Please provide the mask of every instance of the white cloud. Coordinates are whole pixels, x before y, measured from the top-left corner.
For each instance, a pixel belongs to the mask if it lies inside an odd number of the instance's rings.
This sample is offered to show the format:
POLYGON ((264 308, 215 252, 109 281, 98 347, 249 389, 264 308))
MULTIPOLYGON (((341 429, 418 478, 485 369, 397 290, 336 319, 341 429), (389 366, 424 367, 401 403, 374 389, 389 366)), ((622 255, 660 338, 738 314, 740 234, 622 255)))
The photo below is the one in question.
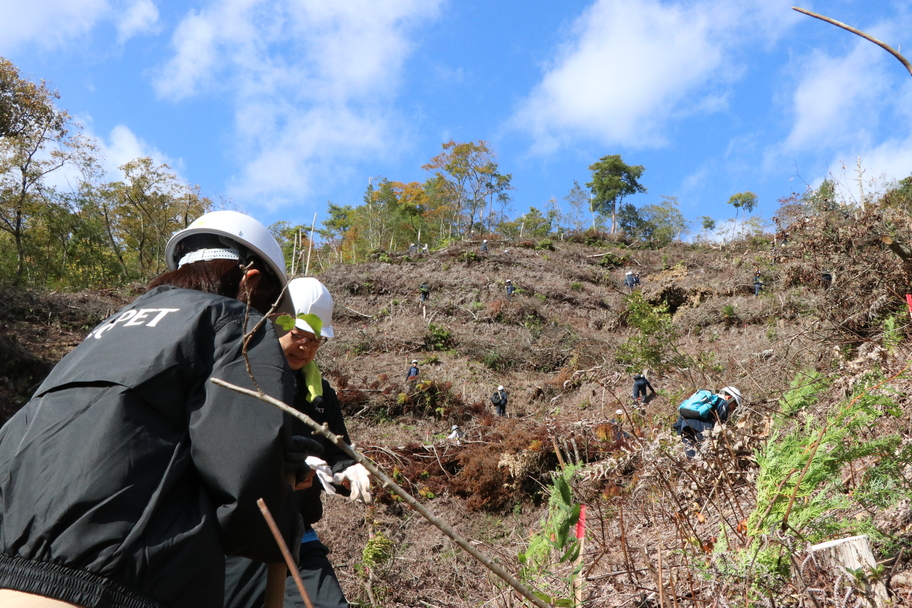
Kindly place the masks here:
POLYGON ((551 151, 573 137, 634 146, 656 146, 664 143, 663 127, 672 119, 695 113, 718 112, 727 106, 725 85, 740 76, 742 68, 735 60, 737 51, 756 41, 773 41, 794 22, 782 0, 734 3, 717 0, 698 2, 661 2, 657 0, 598 0, 577 20, 570 37, 536 87, 520 105, 510 122, 513 127, 531 134, 539 151, 551 151), (779 10, 778 19, 771 18, 779 10))
POLYGON ((5 54, 24 44, 33 44, 45 48, 56 48, 68 41, 89 31, 108 11, 108 0, 0 0, 0 54, 5 54))
POLYGON ((122 43, 138 34, 146 33, 155 31, 159 16, 158 7, 150 0, 134 0, 122 9, 117 20, 118 40, 122 43))
POLYGON ((434 17, 441 0, 362 0, 330 3, 322 0, 223 0, 186 15, 173 36, 174 55, 158 72, 155 83, 159 96, 176 101, 198 94, 222 95, 235 107, 236 144, 230 155, 240 159, 240 174, 233 180, 230 194, 272 206, 308 195, 314 181, 339 179, 339 168, 352 159, 364 159, 395 148, 394 135, 401 120, 390 107, 400 88, 402 66, 412 49, 407 36, 413 28, 434 17))
POLYGON ((852 51, 844 57, 833 57, 819 53, 803 60, 803 69, 793 97, 794 124, 784 146, 790 150, 826 147, 856 140, 873 127, 870 121, 878 116, 870 109, 879 105, 890 80, 883 75, 883 61, 878 61, 881 50, 869 43, 855 45, 852 51))
POLYGON ((119 169, 121 165, 138 158, 149 157, 157 164, 167 164, 177 174, 182 167, 183 163, 170 158, 160 150, 140 138, 128 127, 124 125, 117 125, 112 129, 107 138, 98 138, 98 142, 102 149, 102 153, 104 158, 103 167, 109 179, 122 179, 122 174, 119 169))

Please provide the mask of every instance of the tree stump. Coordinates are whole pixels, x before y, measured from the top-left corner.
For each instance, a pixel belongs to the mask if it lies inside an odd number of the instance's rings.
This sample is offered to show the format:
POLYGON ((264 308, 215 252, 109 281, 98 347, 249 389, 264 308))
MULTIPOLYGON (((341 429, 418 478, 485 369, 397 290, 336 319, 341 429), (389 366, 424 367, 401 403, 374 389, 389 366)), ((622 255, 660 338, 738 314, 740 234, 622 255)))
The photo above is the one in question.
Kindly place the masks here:
POLYGON ((861 584, 861 588, 868 597, 873 599, 874 605, 880 608, 888 601, 888 595, 884 584, 879 581, 872 583, 868 582, 868 576, 876 565, 867 535, 862 535, 822 543, 811 546, 810 550, 819 566, 838 574, 843 574, 848 569, 856 571, 863 568, 866 576, 861 584))

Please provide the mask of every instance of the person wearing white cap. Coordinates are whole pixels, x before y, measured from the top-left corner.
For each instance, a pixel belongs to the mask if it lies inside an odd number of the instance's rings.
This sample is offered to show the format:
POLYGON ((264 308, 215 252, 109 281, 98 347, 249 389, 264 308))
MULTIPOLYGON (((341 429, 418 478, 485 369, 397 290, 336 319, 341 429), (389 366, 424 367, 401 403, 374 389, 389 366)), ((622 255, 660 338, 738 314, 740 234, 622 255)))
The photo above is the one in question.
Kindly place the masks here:
POLYGON ((317 441, 293 437, 281 411, 259 400, 212 383, 213 378, 254 390, 251 373, 267 394, 291 405, 295 387, 271 323, 257 324, 281 294, 286 282, 282 249, 262 223, 234 211, 222 211, 204 215, 173 236, 166 246, 168 272, 152 281, 147 292, 93 329, 51 372, 28 403, 0 429, 0 521, 0 606, 70 606, 115 608, 181 606, 222 608, 225 554, 238 554, 266 562, 282 561, 281 554, 256 504, 263 498, 287 543, 296 544, 303 533, 296 499, 284 475, 291 472, 302 482, 308 473, 305 457, 323 451, 317 441))
POLYGON ((735 410, 742 405, 743 400, 740 391, 733 386, 726 386, 714 395, 708 390, 699 391, 679 406, 679 418, 672 427, 675 432, 680 435, 685 446, 685 455, 689 458, 696 457, 697 448, 704 438, 703 433, 712 429, 717 421, 724 424, 735 410), (705 414, 697 415, 688 409, 684 409, 686 404, 703 394, 707 395, 703 400, 710 407, 705 414))
POLYGON ((407 372, 406 382, 411 385, 417 382, 420 372, 417 359, 413 359, 410 367, 407 372))
MULTIPOLYGON (((295 434, 312 437, 324 446, 321 458, 309 457, 306 462, 316 471, 318 481, 298 492, 300 510, 305 526, 305 532, 300 547, 298 569, 309 597, 314 605, 323 608, 349 606, 328 557, 328 549, 319 539, 313 525, 322 518, 323 510, 321 495, 324 490, 330 493, 348 494, 352 500, 371 502, 369 473, 363 465, 355 463, 341 448, 320 436, 315 436, 301 421, 293 420, 295 434)), ((279 339, 290 367, 294 371, 297 387, 293 406, 319 423, 326 424, 332 433, 351 443, 336 393, 321 375, 315 359, 320 346, 335 335, 332 323, 333 301, 330 293, 319 280, 309 277, 291 280, 287 286, 295 313, 295 326, 279 339)), ((225 608, 260 608, 264 603, 267 573, 266 565, 239 558, 229 559, 226 578, 225 608)), ((286 606, 294 605, 302 599, 291 576, 286 581, 286 606)))
POLYGON ((499 385, 491 398, 493 404, 496 408, 496 415, 502 417, 506 416, 506 409, 508 401, 508 395, 503 385, 499 385))
POLYGON ((624 284, 631 292, 639 281, 632 271, 627 271, 625 274, 624 284))

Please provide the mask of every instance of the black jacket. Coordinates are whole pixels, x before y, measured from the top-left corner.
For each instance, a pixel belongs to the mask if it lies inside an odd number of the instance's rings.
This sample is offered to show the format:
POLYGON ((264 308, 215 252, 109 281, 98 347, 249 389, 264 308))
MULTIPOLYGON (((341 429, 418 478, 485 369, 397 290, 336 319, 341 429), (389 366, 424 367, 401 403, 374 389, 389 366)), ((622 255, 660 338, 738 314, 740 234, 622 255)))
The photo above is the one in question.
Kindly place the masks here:
MULTIPOLYGON (((283 477, 283 441, 290 433, 290 421, 275 407, 208 382, 211 376, 252 389, 242 354, 245 306, 236 300, 198 291, 163 287, 150 291, 94 329, 51 373, 28 403, 0 431, 0 588, 17 589, 93 608, 204 607, 222 607, 224 554, 241 554, 264 562, 282 559, 255 502, 262 496, 290 544, 302 533, 295 497, 283 477)), ((269 322, 248 344, 249 363, 260 386, 270 395, 291 404, 295 382, 269 322)), ((262 317, 251 310, 250 328, 262 317)))
MULTIPOLYGON (((341 435, 347 444, 351 443, 336 393, 325 379, 322 383, 323 395, 310 402, 306 400, 307 392, 303 385, 302 376, 299 371, 298 376, 299 386, 294 401, 294 407, 321 424, 326 423, 330 431, 337 435, 341 435)), ((311 436, 323 445, 324 451, 320 458, 326 461, 335 474, 356 463, 341 448, 319 435, 313 434, 303 422, 295 419, 293 428, 296 435, 311 436)), ((322 518, 323 508, 321 497, 323 490, 322 484, 315 479, 313 484, 310 488, 298 492, 300 509, 305 524, 308 528, 322 518)), ((348 490, 341 486, 336 486, 338 492, 343 495, 348 495, 348 490)))

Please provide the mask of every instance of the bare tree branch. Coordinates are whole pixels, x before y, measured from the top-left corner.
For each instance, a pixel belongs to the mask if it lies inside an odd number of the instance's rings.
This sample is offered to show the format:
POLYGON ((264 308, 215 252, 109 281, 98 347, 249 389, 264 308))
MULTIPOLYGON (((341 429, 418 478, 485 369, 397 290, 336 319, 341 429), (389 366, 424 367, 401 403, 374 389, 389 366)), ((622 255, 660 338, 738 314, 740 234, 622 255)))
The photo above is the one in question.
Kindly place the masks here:
POLYGON ((237 386, 216 378, 211 378, 212 383, 261 400, 301 420, 315 432, 329 440, 381 481, 383 486, 393 492, 463 549, 539 608, 552 608, 501 567, 475 548, 470 542, 429 511, 418 501, 386 475, 372 462, 350 446, 341 437, 330 432, 327 425, 321 425, 308 416, 274 398, 237 386))
POLYGON ((912 75, 912 64, 902 55, 899 52, 883 42, 869 35, 862 31, 828 17, 797 7, 791 7, 796 11, 821 20, 846 30, 859 36, 879 46, 888 52, 901 62, 908 72, 912 75))

